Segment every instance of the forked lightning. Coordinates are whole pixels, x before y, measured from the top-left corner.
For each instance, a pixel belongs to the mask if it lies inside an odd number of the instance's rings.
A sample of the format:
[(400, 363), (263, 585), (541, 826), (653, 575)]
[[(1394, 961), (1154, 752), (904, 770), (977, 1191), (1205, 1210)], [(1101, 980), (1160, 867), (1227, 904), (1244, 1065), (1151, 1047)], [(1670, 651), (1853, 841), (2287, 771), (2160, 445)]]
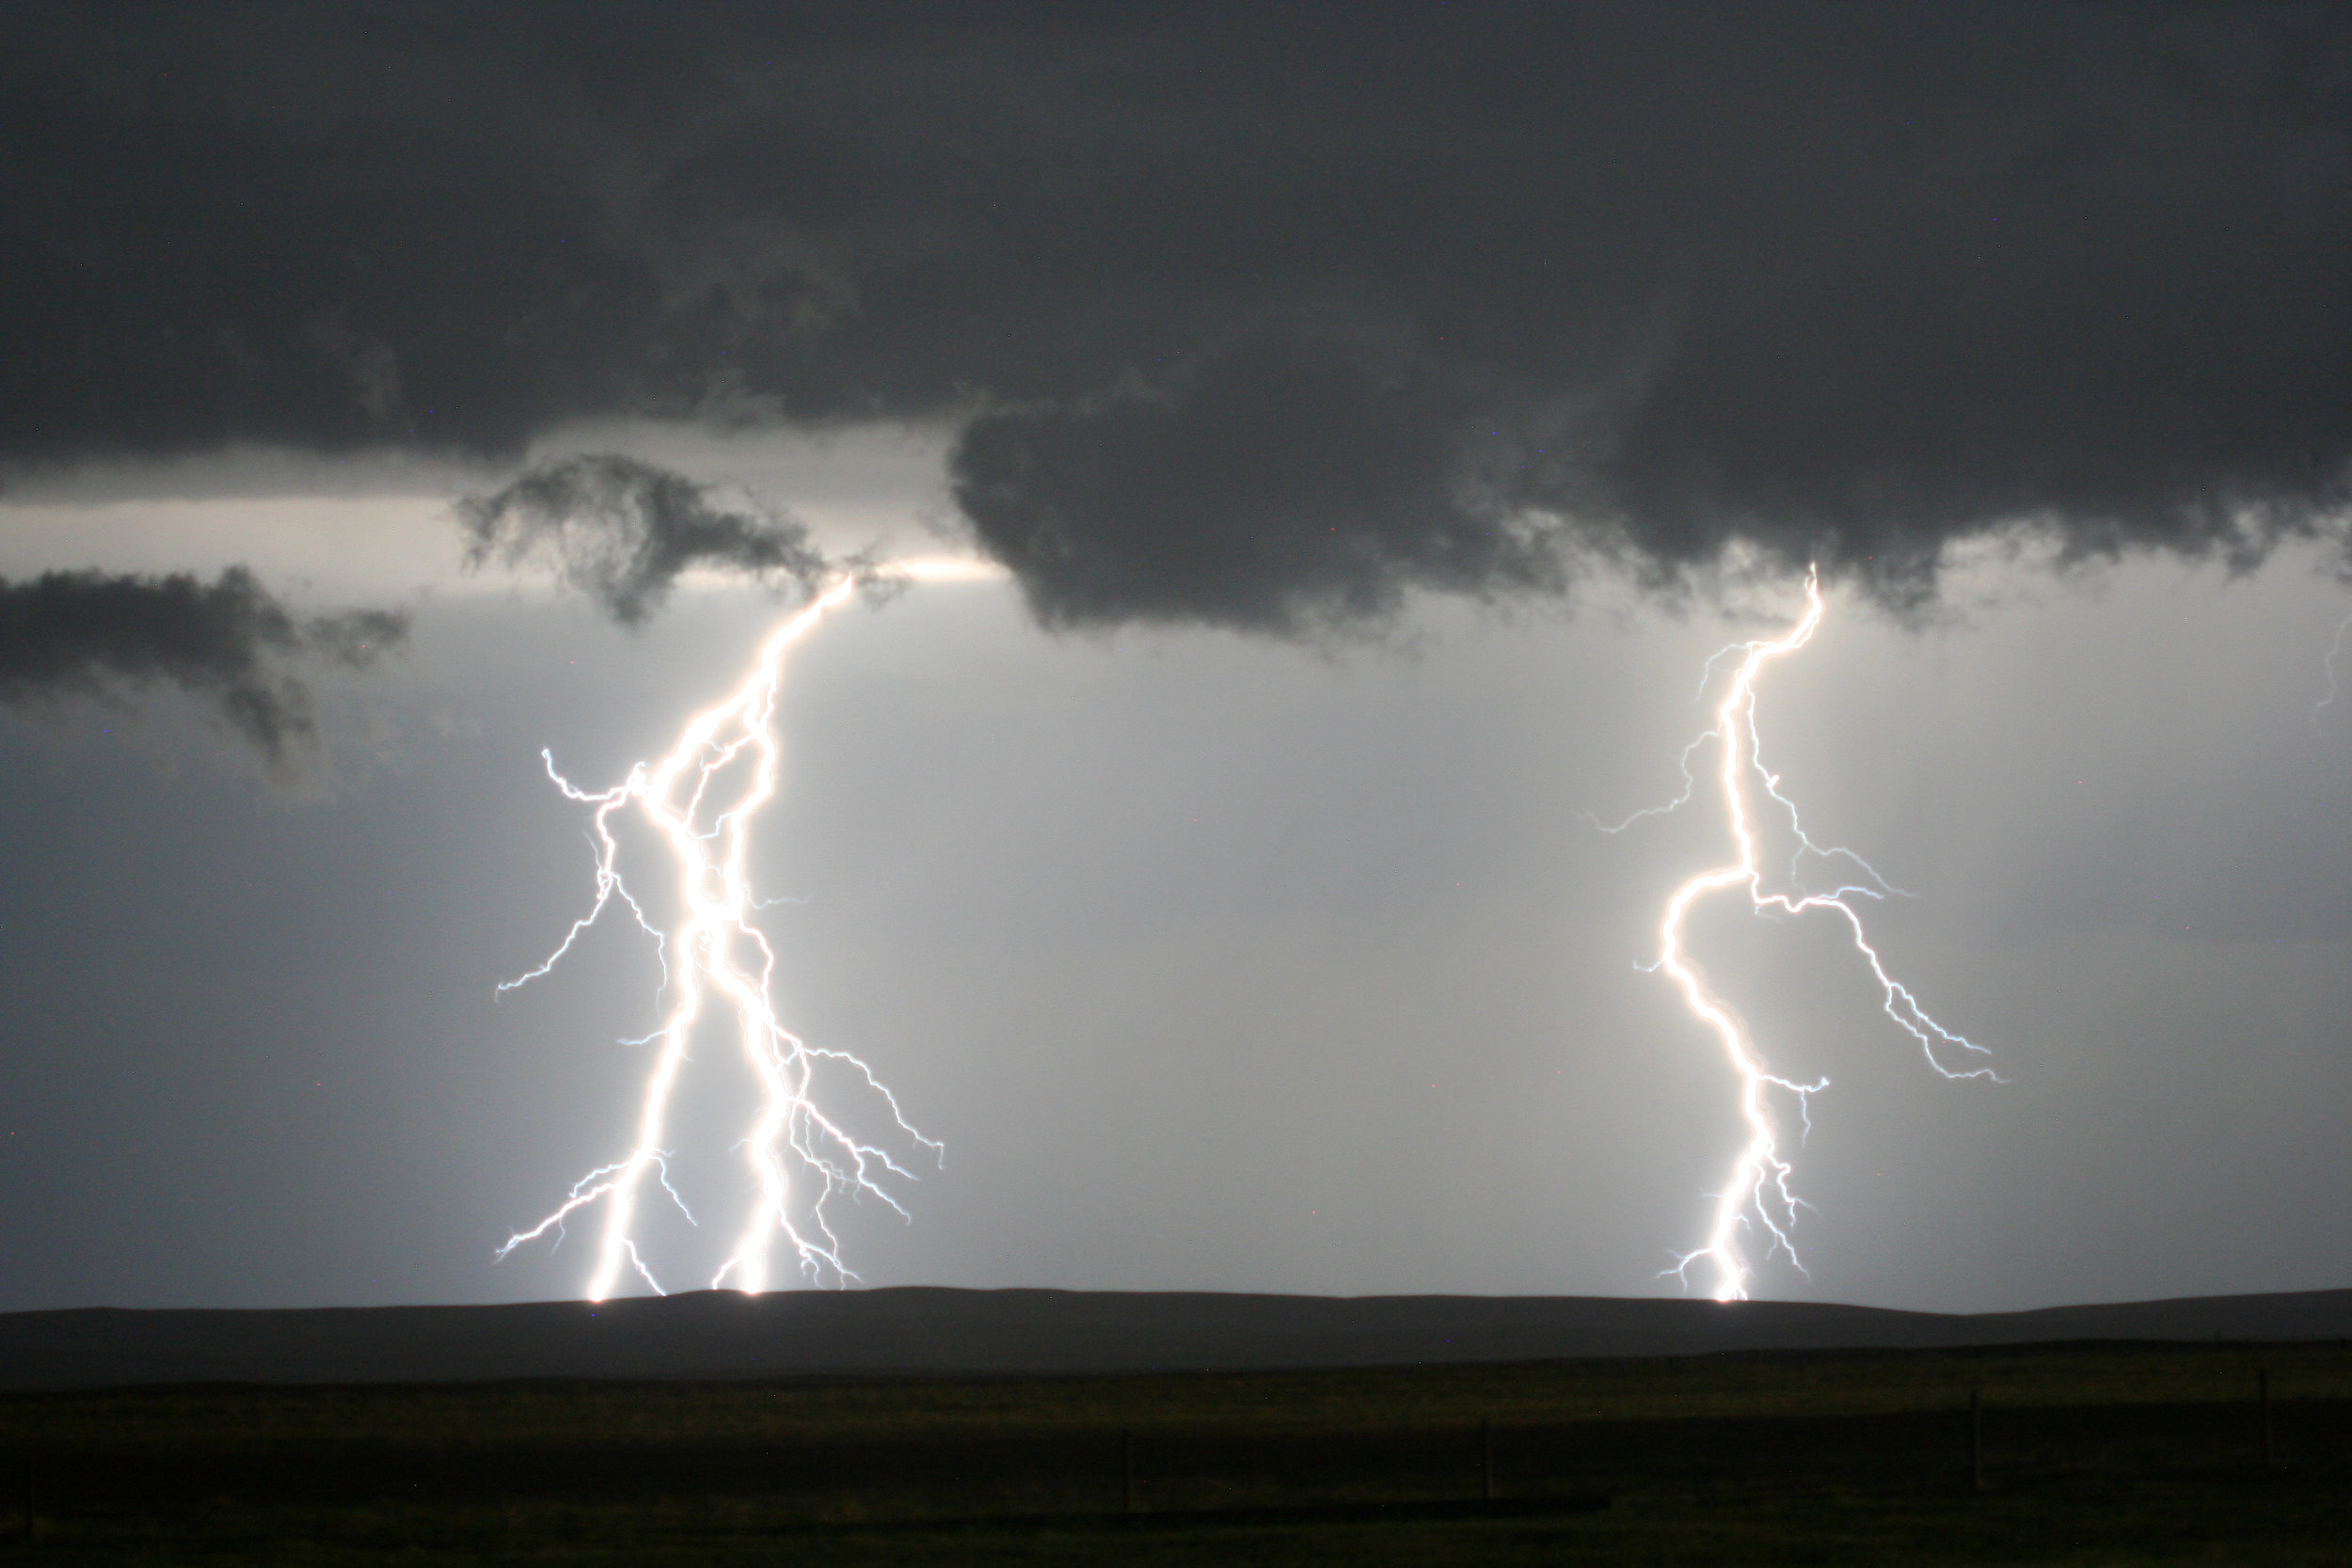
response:
[[(1738, 1078), (1747, 1139), (1719, 1196), (1706, 1242), (1666, 1272), (1687, 1280), (1694, 1264), (1710, 1268), (1717, 1300), (1745, 1299), (1752, 1272), (1739, 1246), (1740, 1233), (1753, 1219), (1768, 1236), (1767, 1256), (1780, 1249), (1804, 1272), (1789, 1234), (1802, 1202), (1790, 1184), (1792, 1166), (1782, 1149), (1772, 1105), (1775, 1093), (1792, 1100), (1809, 1128), (1809, 1096), (1829, 1086), (1826, 1077), (1807, 1084), (1774, 1072), (1733, 1012), (1715, 995), (1685, 947), (1685, 923), (1692, 910), (1712, 895), (1740, 887), (1757, 914), (1832, 911), (1847, 923), (1855, 946), (1882, 989), (1885, 1014), (1917, 1040), (1931, 1069), (1947, 1079), (1996, 1077), (1989, 1065), (1962, 1069), (1947, 1064), (1939, 1047), (1985, 1055), (1985, 1048), (1946, 1029), (1921, 1008), (1910, 990), (1891, 976), (1868, 939), (1853, 900), (1899, 892), (1856, 853), (1842, 847), (1819, 845), (1805, 833), (1794, 805), (1761, 762), (1756, 715), (1756, 685), (1768, 662), (1805, 647), (1826, 613), (1817, 569), (1807, 571), (1805, 612), (1793, 628), (1776, 640), (1729, 645), (1708, 661), (1708, 672), (1735, 654), (1740, 660), (1709, 728), (1682, 750), (1685, 790), (1673, 803), (1637, 813), (1604, 832), (1619, 832), (1634, 821), (1686, 804), (1697, 787), (1690, 760), (1710, 741), (1720, 746), (1720, 781), (1737, 860), (1689, 879), (1670, 895), (1661, 926), (1659, 957), (1651, 967), (1674, 979), (1691, 1011), (1715, 1035)], [(1784, 815), (1791, 839), (1790, 879), (1793, 887), (1809, 861), (1823, 866), (1843, 865), (1863, 877), (1823, 893), (1767, 892), (1758, 847), (1759, 823), (1749, 796), (1752, 780)]]
[[(771, 990), (775, 954), (755, 923), (749, 865), (752, 822), (776, 790), (782, 751), (773, 723), (786, 653), (871, 579), (966, 580), (1001, 576), (995, 568), (969, 561), (927, 558), (842, 576), (768, 636), (748, 673), (728, 697), (694, 715), (666, 755), (602, 792), (584, 791), (565, 779), (545, 752), (549, 776), (568, 799), (593, 807), (596, 899), (542, 965), (499, 987), (501, 992), (544, 977), (617, 897), (660, 947), (671, 1010), (647, 1043), (659, 1047), (639, 1107), (634, 1144), (623, 1158), (583, 1176), (561, 1204), (535, 1226), (511, 1236), (497, 1256), (555, 1231), (592, 1205), (604, 1205), (601, 1241), (586, 1292), (593, 1301), (611, 1295), (626, 1267), (661, 1291), (633, 1236), (638, 1202), (649, 1175), (685, 1210), (669, 1180), (663, 1132), (672, 1097), (706, 1008), (731, 1008), (738, 1042), (759, 1088), (757, 1110), (742, 1144), (759, 1193), (753, 1213), (709, 1285), (757, 1293), (769, 1286), (771, 1244), (783, 1236), (803, 1275), (838, 1283), (852, 1278), (827, 1214), (827, 1202), (843, 1192), (874, 1196), (905, 1217), (907, 1211), (878, 1178), (914, 1178), (889, 1152), (853, 1133), (818, 1103), (819, 1068), (865, 1085), (913, 1145), (939, 1158), (942, 1147), (917, 1131), (865, 1062), (848, 1053), (811, 1046), (782, 1025)], [(672, 858), (684, 921), (674, 932), (660, 930), (620, 876), (617, 821), (633, 807)], [(792, 1182), (797, 1173), (816, 1184), (796, 1213)]]

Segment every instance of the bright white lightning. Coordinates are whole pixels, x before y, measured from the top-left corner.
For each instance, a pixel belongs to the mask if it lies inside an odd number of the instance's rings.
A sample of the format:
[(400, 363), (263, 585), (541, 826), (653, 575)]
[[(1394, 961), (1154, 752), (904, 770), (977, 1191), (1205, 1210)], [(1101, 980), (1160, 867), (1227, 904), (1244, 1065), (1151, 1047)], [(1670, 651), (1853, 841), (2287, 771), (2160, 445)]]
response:
[[(623, 1159), (587, 1173), (546, 1219), (510, 1237), (496, 1256), (553, 1231), (592, 1204), (605, 1205), (602, 1240), (586, 1294), (595, 1301), (612, 1294), (626, 1265), (660, 1292), (632, 1237), (638, 1196), (649, 1172), (685, 1211), (670, 1181), (662, 1134), (670, 1102), (697, 1023), (710, 1005), (731, 1008), (740, 1048), (760, 1089), (756, 1113), (742, 1143), (760, 1197), (737, 1246), (709, 1283), (754, 1293), (767, 1289), (771, 1243), (783, 1235), (804, 1276), (843, 1282), (852, 1278), (826, 1213), (827, 1200), (841, 1193), (877, 1197), (905, 1218), (908, 1212), (877, 1178), (915, 1179), (885, 1150), (858, 1137), (820, 1108), (814, 1090), (820, 1063), (845, 1068), (875, 1094), (904, 1134), (937, 1159), (943, 1148), (914, 1128), (866, 1062), (847, 1053), (812, 1047), (783, 1026), (771, 994), (775, 955), (752, 917), (764, 904), (750, 892), (749, 856), (752, 821), (775, 792), (782, 752), (773, 723), (786, 652), (869, 582), (990, 579), (1003, 573), (982, 562), (943, 558), (901, 562), (844, 575), (767, 636), (748, 673), (728, 696), (691, 717), (669, 752), (602, 792), (584, 791), (564, 779), (546, 753), (548, 774), (567, 799), (593, 806), (596, 900), (542, 964), (498, 988), (501, 993), (546, 975), (617, 897), (660, 945), (672, 1006), (660, 1029), (641, 1042), (659, 1047), (641, 1101), (634, 1145)], [(620, 877), (616, 819), (633, 808), (671, 853), (685, 921), (675, 931), (659, 930)], [(792, 1202), (795, 1166), (817, 1184), (796, 1225)]]
[[(1613, 832), (1688, 802), (1697, 786), (1690, 759), (1710, 740), (1721, 746), (1720, 783), (1738, 859), (1688, 879), (1670, 896), (1661, 924), (1659, 958), (1651, 967), (1674, 979), (1691, 1011), (1716, 1036), (1740, 1084), (1740, 1108), (1748, 1137), (1717, 1200), (1707, 1242), (1666, 1271), (1688, 1281), (1692, 1264), (1711, 1266), (1717, 1300), (1745, 1299), (1751, 1270), (1740, 1251), (1739, 1233), (1753, 1218), (1768, 1235), (1767, 1254), (1783, 1249), (1804, 1273), (1789, 1233), (1803, 1200), (1795, 1196), (1772, 1111), (1772, 1090), (1793, 1097), (1809, 1131), (1809, 1096), (1829, 1086), (1827, 1078), (1806, 1084), (1774, 1073), (1734, 1013), (1712, 991), (1685, 947), (1685, 919), (1700, 901), (1731, 888), (1743, 888), (1755, 912), (1797, 915), (1826, 910), (1841, 917), (1883, 992), (1885, 1014), (1918, 1041), (1931, 1069), (1947, 1079), (1994, 1078), (1992, 1068), (1954, 1069), (1939, 1055), (1939, 1045), (1983, 1055), (1986, 1049), (1943, 1027), (1922, 1009), (1909, 990), (1889, 975), (1851, 900), (1899, 893), (1851, 849), (1817, 844), (1802, 828), (1795, 806), (1778, 788), (1780, 779), (1762, 765), (1756, 719), (1756, 684), (1768, 662), (1805, 647), (1823, 620), (1825, 607), (1816, 569), (1807, 572), (1805, 613), (1792, 629), (1777, 640), (1733, 644), (1708, 660), (1707, 673), (1731, 654), (1741, 657), (1710, 727), (1681, 751), (1685, 790), (1673, 803), (1638, 812), (1604, 831)], [(1808, 856), (1824, 863), (1845, 863), (1867, 879), (1821, 893), (1767, 893), (1748, 782), (1752, 779), (1784, 814), (1796, 847), (1788, 865), (1793, 882)]]

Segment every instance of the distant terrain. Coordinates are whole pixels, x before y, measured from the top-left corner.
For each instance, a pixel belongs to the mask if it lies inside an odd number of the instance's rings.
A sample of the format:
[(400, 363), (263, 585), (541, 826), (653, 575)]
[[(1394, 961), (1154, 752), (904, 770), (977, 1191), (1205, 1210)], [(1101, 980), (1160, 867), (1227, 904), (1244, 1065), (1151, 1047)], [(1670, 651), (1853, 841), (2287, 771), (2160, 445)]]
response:
[(241, 1310), (89, 1308), (0, 1315), (0, 1390), (30, 1391), (189, 1383), (446, 1383), (519, 1379), (684, 1380), (1281, 1370), (1681, 1355), (1725, 1352), (1947, 1349), (2077, 1341), (2309, 1342), (2352, 1338), (2352, 1290), (2056, 1307), (2025, 1312), (1947, 1315), (1822, 1304), (1569, 1297), (1399, 1296), (1350, 1298), (1213, 1293), (901, 1288), (853, 1291), (710, 1292), (584, 1304)]

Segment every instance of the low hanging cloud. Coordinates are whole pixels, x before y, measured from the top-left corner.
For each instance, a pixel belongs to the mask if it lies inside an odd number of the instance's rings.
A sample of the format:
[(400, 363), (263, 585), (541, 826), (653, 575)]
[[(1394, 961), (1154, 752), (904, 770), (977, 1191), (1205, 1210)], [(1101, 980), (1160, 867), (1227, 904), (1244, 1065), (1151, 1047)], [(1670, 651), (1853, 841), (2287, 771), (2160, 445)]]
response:
[(75, 697), (119, 703), (130, 690), (161, 683), (178, 688), (204, 704), (278, 771), (288, 768), (318, 739), (309, 691), (294, 671), (306, 662), (363, 669), (408, 634), (405, 615), (377, 610), (297, 619), (244, 567), (230, 567), (208, 583), (192, 575), (110, 575), (95, 571), (52, 572), (24, 581), (0, 580), (0, 704), (24, 710)]
[(1080, 626), (1132, 619), (1197, 620), (1278, 633), (1387, 616), (1409, 587), (1484, 596), (1562, 588), (1571, 530), (1528, 509), (1532, 487), (1509, 443), (1478, 437), (1486, 389), (1389, 346), (1270, 331), (1158, 383), (1133, 382), (1096, 398), (1035, 403), (984, 413), (967, 428), (949, 460), (956, 497), (983, 547), (1012, 569), (1047, 625)]
[[(2249, 564), (2289, 538), (2343, 538), (2352, 483), (2352, 13), (2333, 5), (1951, 0), (1934, 6), (1588, 4), (641, 8), (419, 4), (249, 11), (23, 0), (1, 13), (0, 263), (14, 300), (0, 354), (0, 461), (49, 464), (261, 443), (330, 451), (389, 446), (509, 462), (573, 421), (634, 416), (720, 424), (954, 421), (953, 490), (978, 542), (1012, 567), (1049, 625), (1187, 620), (1279, 632), (1386, 613), (1418, 589), (1487, 596), (1552, 592), (1596, 557), (1667, 581), (1737, 554), (1824, 565), (1898, 603), (1928, 596), (1954, 543), (2030, 529), (2076, 558), (2142, 550)], [(669, 531), (651, 484), (610, 468), (513, 498), (491, 546), (544, 548), (616, 615), (643, 617), (675, 576), (672, 540), (707, 539), (711, 563), (793, 573), (744, 533)], [(602, 555), (545, 520), (576, 499), (620, 544)]]
[(711, 489), (675, 472), (622, 455), (582, 455), (536, 467), (490, 496), (463, 499), (456, 506), (471, 566), (498, 558), (512, 566), (545, 560), (560, 577), (624, 625), (641, 625), (660, 606), (683, 573), (699, 568), (769, 578), (781, 574), (806, 586), (826, 569), (824, 558), (811, 546), (805, 526), (791, 518), (766, 514), (746, 503), (730, 506)]

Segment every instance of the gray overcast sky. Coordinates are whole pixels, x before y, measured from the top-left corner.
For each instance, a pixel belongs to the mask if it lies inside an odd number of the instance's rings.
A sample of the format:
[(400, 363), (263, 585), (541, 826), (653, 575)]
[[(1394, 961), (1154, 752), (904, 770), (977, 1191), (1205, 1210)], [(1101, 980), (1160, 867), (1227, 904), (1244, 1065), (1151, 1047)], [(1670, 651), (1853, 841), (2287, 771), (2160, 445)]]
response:
[[(1663, 895), (1726, 847), (1714, 801), (1611, 837), (1589, 824), (1669, 797), (1709, 653), (1788, 624), (1807, 560), (1832, 575), (1829, 624), (1763, 685), (1764, 742), (1808, 820), (1915, 895), (1869, 911), (1888, 962), (1940, 1019), (1994, 1049), (2002, 1085), (1935, 1079), (1829, 926), (1707, 911), (1692, 942), (1781, 1072), (1831, 1078), (1797, 1162), (1806, 1275), (1756, 1253), (1758, 1292), (1949, 1308), (2344, 1283), (2352, 706), (2314, 711), (2340, 621), (2352, 417), (2352, 33), (2332, 8), (1298, 8), (1279, 23), (1195, 8), (691, 12), (652, 30), (623, 8), (134, 8), (108, 28), (38, 4), (7, 22), (0, 252), (16, 306), (0, 330), (0, 1307), (521, 1299), (578, 1291), (595, 1230), (489, 1259), (627, 1139), (660, 971), (643, 937), (601, 927), (548, 981), (499, 1000), (593, 895), (584, 815), (547, 783), (539, 747), (584, 784), (615, 778), (735, 678), (807, 553), (971, 551), (1012, 574), (845, 610), (792, 657), (780, 720), (788, 765), (755, 861), (787, 1023), (870, 1058), (948, 1156), (889, 1212), (851, 1211), (849, 1259), (871, 1283), (1643, 1293), (1699, 1237), (1740, 1136), (1729, 1072), (1648, 958)], [(670, 1278), (705, 1278), (742, 1211), (740, 1083), (707, 1039), (669, 1144), (706, 1231), (648, 1211), (644, 1243)], [(523, 478), (567, 507), (564, 582), (545, 554), (467, 571), (462, 504)]]

